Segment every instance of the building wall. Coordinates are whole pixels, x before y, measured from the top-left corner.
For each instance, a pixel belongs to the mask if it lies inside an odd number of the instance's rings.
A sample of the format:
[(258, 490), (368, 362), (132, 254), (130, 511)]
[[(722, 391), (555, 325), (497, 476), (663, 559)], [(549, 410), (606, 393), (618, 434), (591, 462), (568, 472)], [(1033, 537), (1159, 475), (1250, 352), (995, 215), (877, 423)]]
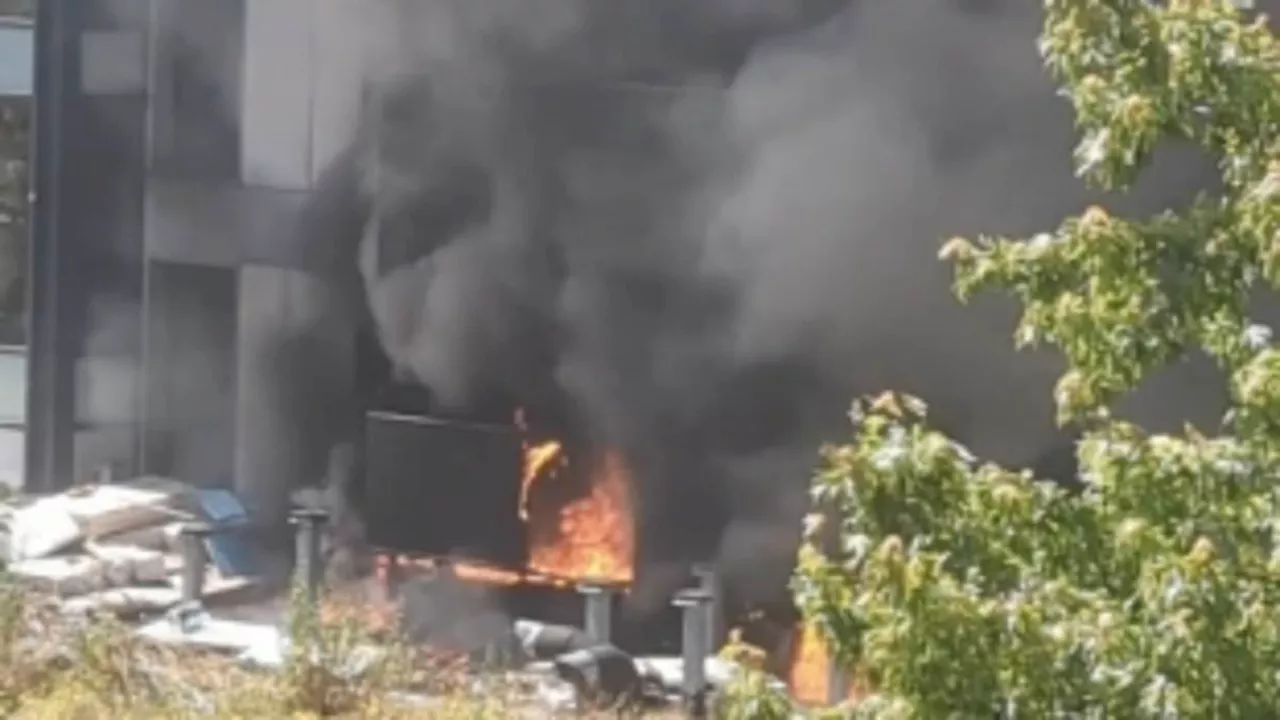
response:
[[(133, 238), (137, 247), (115, 247), (110, 254), (140, 268), (136, 293), (100, 292), (86, 302), (99, 316), (86, 322), (77, 402), (82, 420), (74, 472), (79, 479), (106, 462), (135, 471), (171, 474), (195, 483), (232, 485), (266, 518), (281, 514), (290, 487), (320, 479), (326, 446), (336, 436), (341, 400), (351, 383), (353, 351), (349, 317), (298, 228), (300, 214), (324, 169), (350, 139), (373, 46), (359, 30), (373, 23), (370, 0), (98, 0), (100, 13), (81, 36), (83, 91), (119, 118), (118, 127), (99, 126), (100, 132), (138, 138), (137, 158), (146, 171), (131, 197), (111, 198), (112, 213), (101, 216), (121, 238)], [(128, 178), (127, 168), (115, 167), (117, 177)]]
[[(335, 439), (340, 396), (350, 388), (354, 350), (346, 314), (298, 230), (300, 213), (323, 170), (349, 139), (356, 120), (368, 47), (352, 29), (361, 27), (371, 3), (360, 0), (161, 0), (169, 14), (154, 42), (155, 78), (175, 70), (188, 74), (155, 89), (154, 125), (171, 127), (168, 149), (179, 157), (168, 172), (163, 156), (154, 158), (147, 194), (147, 252), (153, 263), (190, 263), (222, 268), (235, 275), (234, 348), (224, 359), (233, 365), (223, 374), (234, 379), (234, 393), (210, 386), (156, 388), (157, 394), (189, 393), (196, 404), (232, 401), (229, 414), (209, 417), (209, 426), (229, 424), (232, 453), (202, 452), (200, 457), (221, 459), (227, 466), (205, 471), (232, 478), (232, 484), (262, 518), (278, 517), (286, 510), (286, 492), (293, 486), (317, 481), (324, 468), (327, 445)], [(200, 104), (199, 93), (183, 93), (184, 83), (214, 88), (215, 105), (186, 109), (182, 102)], [(223, 432), (210, 432), (204, 445), (222, 447)], [(227, 31), (213, 37), (204, 32), (212, 25)], [(194, 428), (177, 433), (184, 437), (200, 431)], [(189, 448), (203, 443), (186, 439)], [(222, 122), (208, 123), (211, 114)]]

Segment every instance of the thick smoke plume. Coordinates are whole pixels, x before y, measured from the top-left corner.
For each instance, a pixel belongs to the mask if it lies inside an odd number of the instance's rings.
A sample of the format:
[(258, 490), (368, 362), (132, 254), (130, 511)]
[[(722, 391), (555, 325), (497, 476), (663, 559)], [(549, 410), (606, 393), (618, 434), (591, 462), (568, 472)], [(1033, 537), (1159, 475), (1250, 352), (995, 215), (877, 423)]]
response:
[[(405, 0), (378, 6), (394, 12), (397, 29), (361, 135), (325, 181), (362, 197), (347, 228), (348, 251), (380, 340), (399, 373), (427, 385), (442, 402), (461, 407), (498, 393), (625, 453), (637, 475), (643, 576), (696, 559), (717, 558), (748, 595), (778, 587), (794, 556), (808, 477), (819, 443), (843, 432), (843, 412), (852, 395), (895, 388), (924, 396), (942, 426), (987, 458), (1029, 466), (1070, 447), (1070, 437), (1053, 426), (1050, 389), (1059, 367), (1052, 357), (1012, 351), (1013, 308), (993, 300), (962, 308), (950, 294), (950, 270), (936, 259), (941, 239), (954, 234), (1035, 232), (1091, 201), (1071, 171), (1072, 121), (1035, 54), (1040, 11), (1018, 1), (660, 0), (621, 3), (580, 0)], [(1178, 401), (1159, 391), (1132, 408), (1143, 420), (1211, 419), (1220, 390), (1213, 376), (1191, 368), (1176, 377)], [(1204, 164), (1173, 152), (1124, 206), (1148, 211), (1178, 204), (1204, 183)]]

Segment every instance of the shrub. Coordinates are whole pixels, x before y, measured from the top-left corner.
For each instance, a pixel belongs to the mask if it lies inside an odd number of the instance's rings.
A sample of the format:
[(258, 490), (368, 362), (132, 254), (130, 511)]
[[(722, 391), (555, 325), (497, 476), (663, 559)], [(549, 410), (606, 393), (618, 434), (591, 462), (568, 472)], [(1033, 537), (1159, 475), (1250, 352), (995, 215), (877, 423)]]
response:
[[(1102, 188), (1122, 190), (1137, 177), (1159, 140), (1193, 142), (1221, 160), (1222, 192), (1202, 196), (1182, 212), (1127, 222), (1096, 207), (1031, 240), (952, 240), (942, 254), (955, 264), (959, 297), (990, 289), (1011, 293), (1025, 308), (1014, 335), (1018, 345), (1048, 345), (1062, 351), (1067, 367), (1055, 390), (1060, 422), (1077, 424), (1084, 434), (1077, 451), (1082, 489), (1071, 493), (1022, 473), (976, 463), (965, 450), (928, 428), (923, 403), (891, 395), (855, 405), (851, 442), (828, 449), (813, 488), (816, 507), (793, 587), (807, 617), (821, 627), (841, 661), (863, 673), (877, 692), (860, 710), (876, 717), (1271, 717), (1280, 700), (1280, 493), (1280, 354), (1267, 327), (1251, 323), (1248, 307), (1257, 290), (1280, 284), (1280, 50), (1266, 24), (1225, 0), (1047, 0), (1042, 46), (1047, 65), (1072, 100), (1082, 138), (1075, 156), (1081, 175)], [(1201, 349), (1219, 365), (1230, 389), (1231, 409), (1214, 437), (1189, 429), (1177, 436), (1152, 435), (1112, 417), (1109, 408), (1149, 374)]]

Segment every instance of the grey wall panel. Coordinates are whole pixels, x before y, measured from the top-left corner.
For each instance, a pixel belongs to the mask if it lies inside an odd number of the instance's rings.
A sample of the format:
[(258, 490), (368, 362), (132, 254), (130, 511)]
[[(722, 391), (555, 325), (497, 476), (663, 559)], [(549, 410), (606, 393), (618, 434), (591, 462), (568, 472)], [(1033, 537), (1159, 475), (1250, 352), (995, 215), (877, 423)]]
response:
[(137, 30), (148, 28), (151, 22), (153, 4), (162, 0), (95, 0), (89, 0), (93, 3), (88, 13), (86, 28), (93, 29)]
[(241, 137), (241, 175), (245, 184), (283, 189), (303, 189), (309, 186), (311, 173), (311, 122), (313, 59), (313, 0), (246, 0)]
[(94, 479), (98, 470), (105, 467), (111, 467), (118, 473), (128, 473), (130, 469), (127, 458), (134, 448), (136, 424), (131, 420), (127, 422), (112, 424), (102, 424), (89, 429), (78, 430), (75, 434), (75, 448), (72, 459), (72, 482), (82, 482)]
[(243, 190), (234, 185), (183, 180), (172, 178), (152, 177), (148, 184), (146, 199), (146, 251), (149, 259), (232, 267), (239, 261), (245, 218), (241, 210)]
[(239, 179), (239, 170), (245, 9), (243, 0), (154, 0), (155, 31), (151, 33), (150, 62), (151, 125), (150, 166), (153, 172), (189, 175), (209, 179)]
[(324, 270), (324, 259), (310, 238), (300, 228), (301, 219), (311, 193), (258, 187), (243, 188), (245, 199), (244, 206), (250, 213), (243, 237), (242, 262), (317, 272)]
[(378, 42), (377, 35), (373, 32), (383, 20), (378, 10), (385, 4), (364, 0), (314, 0), (315, 12), (314, 49), (314, 87), (312, 99), (312, 160), (311, 177), (313, 185), (324, 170), (350, 140), (358, 120), (361, 94), (366, 76), (370, 73)]
[(145, 93), (147, 84), (147, 59), (148, 37), (139, 31), (96, 31), (84, 33), (81, 37), (81, 72), (82, 92), (89, 95), (130, 94)]
[(300, 218), (309, 196), (308, 192), (191, 181), (170, 178), (152, 178), (147, 197), (147, 252), (151, 259), (228, 267), (251, 263), (303, 270), (323, 270), (323, 259), (298, 229)]
[(141, 365), (131, 357), (92, 356), (81, 359), (77, 365), (76, 398), (76, 416), (81, 423), (91, 426), (102, 424), (123, 425), (135, 420), (137, 416), (135, 408)]
[(300, 484), (317, 482), (324, 473), (327, 451), (341, 433), (342, 402), (350, 396), (354, 351), (350, 329), (337, 309), (333, 288), (297, 270), (250, 265), (240, 270), (237, 355), (235, 488), (259, 519), (268, 523), (281, 520), (287, 510), (288, 493)]
[[(147, 99), (139, 94), (87, 94), (80, 94), (74, 106), (74, 129), (69, 131), (62, 151), (68, 154), (65, 171), (69, 176), (59, 227), (75, 249), (61, 260), (74, 268), (75, 280), (63, 279), (58, 286), (58, 301), (73, 305), (77, 317), (72, 371), (73, 417), (82, 432), (110, 428), (106, 435), (127, 440), (93, 445), (94, 465), (109, 462), (125, 474), (137, 469), (137, 424), (141, 417), (139, 372), (141, 364), (142, 326), (142, 277)], [(77, 467), (73, 479), (83, 478), (84, 467)], [(77, 463), (85, 455), (78, 448), (73, 453)]]
[(239, 261), (243, 236), (253, 221), (245, 211), (247, 197), (243, 189), (235, 185), (153, 177), (148, 185), (146, 200), (146, 248), (149, 259), (232, 267)]
[(146, 370), (144, 443), (143, 454), (146, 471), (175, 477), (202, 486), (230, 484), (234, 455), (234, 402), (236, 325), (238, 312), (237, 279), (235, 270), (173, 263), (152, 262), (147, 275), (149, 305), (147, 314), (148, 330), (144, 353)]

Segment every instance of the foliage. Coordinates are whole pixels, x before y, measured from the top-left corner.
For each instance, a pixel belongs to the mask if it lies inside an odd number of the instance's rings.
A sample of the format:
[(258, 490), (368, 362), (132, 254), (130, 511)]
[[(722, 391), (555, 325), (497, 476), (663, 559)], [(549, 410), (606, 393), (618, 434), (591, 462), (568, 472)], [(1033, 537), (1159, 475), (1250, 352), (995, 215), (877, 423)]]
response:
[[(224, 657), (178, 648), (161, 648), (138, 641), (125, 626), (109, 618), (69, 619), (51, 604), (0, 577), (0, 716), (17, 720), (96, 720), (103, 717), (123, 717), (138, 720), (256, 720), (260, 718), (393, 720), (438, 719), (496, 720), (523, 716), (517, 695), (491, 683), (479, 691), (459, 678), (456, 666), (427, 666), (359, 624), (362, 608), (329, 602), (320, 615), (295, 602), (289, 612), (291, 638), (284, 672), (250, 672)], [(422, 689), (437, 701), (426, 707), (403, 701), (403, 692)], [(372, 657), (364, 651), (376, 642), (382, 652)]]
[(295, 586), (289, 609), (290, 640), (284, 672), (284, 705), (289, 712), (328, 717), (356, 712), (371, 706), (393, 689), (406, 686), (409, 677), (407, 651), (392, 641), (374, 644), (363, 615), (358, 609), (334, 612), (322, 620), (316, 604), (307, 601), (305, 588)]
[[(1280, 283), (1280, 48), (1266, 24), (1223, 0), (1047, 0), (1042, 47), (1047, 65), (1072, 100), (1082, 138), (1075, 155), (1081, 176), (1103, 188), (1122, 190), (1135, 180), (1160, 140), (1194, 143), (1220, 160), (1222, 189), (1179, 212), (1128, 222), (1095, 207), (1030, 240), (951, 240), (942, 255), (955, 264), (960, 298), (988, 289), (1009, 292), (1025, 307), (1014, 337), (1018, 345), (1047, 345), (1062, 351), (1068, 368), (1055, 389), (1060, 420), (1085, 431), (1078, 450), (1082, 489), (1072, 491), (973, 460), (965, 450), (927, 427), (923, 403), (891, 395), (855, 405), (853, 441), (827, 450), (813, 489), (816, 506), (793, 587), (807, 617), (821, 626), (842, 661), (863, 670), (878, 692), (860, 711), (879, 717), (1271, 717), (1280, 697), (1280, 489), (1273, 480), (1280, 469), (1280, 355), (1268, 328), (1250, 322), (1250, 300)], [(1215, 359), (1227, 380), (1233, 405), (1218, 435), (1157, 436), (1113, 418), (1108, 409), (1146, 377), (1198, 349)]]
[(720, 655), (740, 668), (740, 676), (730, 683), (716, 700), (717, 704), (715, 716), (724, 720), (786, 720), (796, 714), (785, 688), (765, 671), (766, 654), (760, 649), (743, 642), (738, 631), (734, 631)]

